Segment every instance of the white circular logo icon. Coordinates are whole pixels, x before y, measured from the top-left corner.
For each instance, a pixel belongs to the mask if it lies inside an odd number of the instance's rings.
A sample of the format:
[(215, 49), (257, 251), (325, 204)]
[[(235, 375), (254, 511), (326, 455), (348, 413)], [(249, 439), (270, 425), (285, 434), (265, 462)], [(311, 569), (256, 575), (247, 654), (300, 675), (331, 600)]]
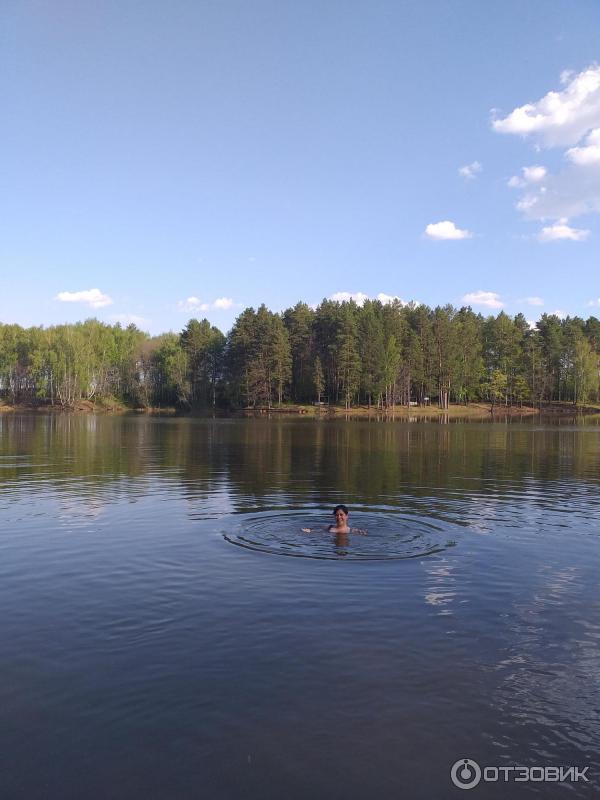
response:
[(451, 769), (451, 778), (454, 785), (462, 789), (471, 789), (478, 785), (481, 779), (481, 769), (475, 761), (466, 758), (462, 758), (455, 762)]

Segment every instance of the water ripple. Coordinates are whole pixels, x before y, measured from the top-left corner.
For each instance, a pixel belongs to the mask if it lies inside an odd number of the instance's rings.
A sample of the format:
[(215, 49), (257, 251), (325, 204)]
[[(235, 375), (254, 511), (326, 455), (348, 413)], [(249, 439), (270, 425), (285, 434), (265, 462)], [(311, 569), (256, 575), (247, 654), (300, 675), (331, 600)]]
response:
[(224, 539), (230, 543), (250, 550), (279, 555), (317, 559), (362, 561), (407, 559), (420, 557), (440, 552), (455, 545), (460, 526), (453, 522), (422, 517), (387, 509), (372, 509), (368, 511), (352, 511), (351, 534), (336, 534), (329, 531), (325, 512), (317, 516), (314, 509), (296, 509), (284, 511), (243, 514), (233, 529), (223, 532)]

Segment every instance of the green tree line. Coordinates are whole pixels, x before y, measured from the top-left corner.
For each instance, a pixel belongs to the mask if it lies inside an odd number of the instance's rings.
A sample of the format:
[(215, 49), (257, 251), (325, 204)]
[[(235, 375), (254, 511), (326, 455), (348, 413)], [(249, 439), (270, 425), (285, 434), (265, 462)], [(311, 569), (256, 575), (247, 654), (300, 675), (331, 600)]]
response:
[(264, 307), (246, 309), (239, 315), (227, 337), (207, 320), (191, 319), (179, 334), (171, 332), (152, 337), (133, 326), (108, 325), (92, 318), (82, 323), (27, 328), (0, 323), (0, 397), (7, 403), (48, 403), (71, 407), (79, 402), (114, 399), (134, 407), (173, 405), (183, 409), (214, 407), (270, 407), (288, 402), (297, 403), (326, 402), (349, 407), (360, 404), (386, 409), (399, 405), (435, 403), (446, 409), (450, 403), (488, 402), (502, 405), (542, 404), (554, 401), (581, 403), (599, 400), (600, 320), (544, 314), (532, 329), (522, 314), (483, 317), (470, 309), (368, 301), (363, 304), (325, 300), (315, 309), (301, 302), (279, 314)]

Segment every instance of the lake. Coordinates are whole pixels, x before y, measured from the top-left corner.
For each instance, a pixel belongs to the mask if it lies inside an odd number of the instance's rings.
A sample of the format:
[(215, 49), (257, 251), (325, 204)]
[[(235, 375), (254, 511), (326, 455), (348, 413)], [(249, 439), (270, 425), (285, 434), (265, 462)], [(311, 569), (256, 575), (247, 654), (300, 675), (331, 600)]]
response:
[[(589, 421), (433, 424), (429, 423), (287, 419), (213, 419), (0, 414), (1, 755), (1, 798), (222, 799), (318, 798), (591, 797), (600, 787), (600, 602), (598, 588), (600, 533), (600, 427)], [(588, 768), (584, 778), (542, 782), (533, 768), (528, 782), (515, 782), (510, 766)], [(460, 759), (472, 759), (484, 772), (472, 795), (452, 783), (450, 769)], [(326, 530), (337, 502), (350, 506), (350, 524), (367, 533), (335, 537)]]

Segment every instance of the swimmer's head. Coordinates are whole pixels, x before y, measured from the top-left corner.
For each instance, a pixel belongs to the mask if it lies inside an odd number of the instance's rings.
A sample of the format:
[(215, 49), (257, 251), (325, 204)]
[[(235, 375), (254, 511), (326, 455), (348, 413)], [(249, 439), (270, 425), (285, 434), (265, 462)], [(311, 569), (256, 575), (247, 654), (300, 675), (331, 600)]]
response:
[(333, 513), (335, 517), (338, 527), (345, 525), (347, 521), (349, 514), (348, 508), (344, 504), (339, 504), (334, 508)]

